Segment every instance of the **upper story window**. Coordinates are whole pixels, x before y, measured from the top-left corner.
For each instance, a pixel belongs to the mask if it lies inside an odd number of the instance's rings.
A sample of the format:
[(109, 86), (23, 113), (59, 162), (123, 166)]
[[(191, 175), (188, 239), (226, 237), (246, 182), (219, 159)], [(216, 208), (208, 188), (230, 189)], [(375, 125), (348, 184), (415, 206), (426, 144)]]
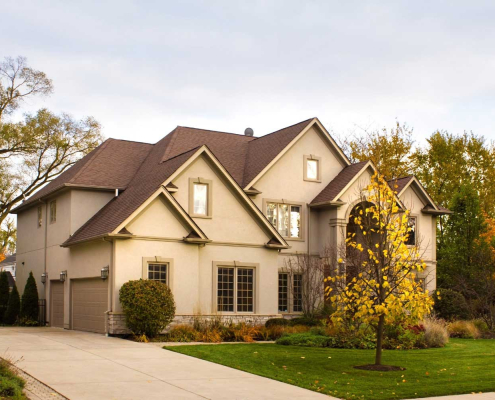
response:
[(42, 206), (39, 206), (37, 209), (37, 223), (38, 227), (41, 227), (42, 225)]
[(209, 218), (212, 216), (212, 181), (201, 178), (190, 178), (189, 203), (189, 214), (194, 217), (198, 217)]
[(317, 182), (321, 182), (321, 158), (313, 155), (304, 155), (304, 180), (307, 181)]
[(283, 203), (267, 202), (266, 205), (266, 215), (268, 219), (283, 237), (288, 238), (301, 239), (302, 237), (301, 221), (302, 205), (300, 204), (287, 204)]
[(408, 226), (410, 230), (407, 235), (407, 238), (404, 244), (414, 246), (416, 245), (416, 235), (417, 221), (416, 217), (409, 217), (408, 222)]
[(50, 223), (55, 223), (56, 221), (56, 212), (57, 214), (56, 200), (50, 202)]

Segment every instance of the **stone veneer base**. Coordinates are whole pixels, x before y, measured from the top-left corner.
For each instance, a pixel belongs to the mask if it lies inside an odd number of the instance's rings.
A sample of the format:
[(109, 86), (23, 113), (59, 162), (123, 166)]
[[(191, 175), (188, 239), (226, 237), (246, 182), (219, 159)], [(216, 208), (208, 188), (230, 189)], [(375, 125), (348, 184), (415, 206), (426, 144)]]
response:
[[(165, 332), (178, 325), (193, 325), (194, 321), (199, 319), (200, 320), (209, 321), (219, 319), (225, 324), (232, 323), (238, 323), (242, 322), (260, 325), (264, 325), (268, 319), (277, 318), (291, 318), (291, 315), (271, 314), (273, 315), (238, 315), (234, 314), (232, 315), (177, 315), (169, 326), (163, 331)], [(123, 313), (108, 313), (108, 327), (107, 332), (111, 335), (122, 335), (131, 334), (130, 330), (126, 326), (125, 321), (125, 317)]]

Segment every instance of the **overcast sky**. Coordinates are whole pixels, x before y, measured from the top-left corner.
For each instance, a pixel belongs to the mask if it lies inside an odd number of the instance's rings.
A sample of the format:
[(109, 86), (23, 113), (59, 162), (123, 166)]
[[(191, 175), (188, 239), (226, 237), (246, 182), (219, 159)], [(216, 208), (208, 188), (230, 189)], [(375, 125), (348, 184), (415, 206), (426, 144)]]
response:
[(413, 127), (419, 142), (438, 128), (458, 133), (468, 129), (495, 141), (495, 1), (315, 1), (309, 0), (251, 1), (126, 1), (17, 0), (2, 2), (0, 14), (0, 57), (22, 55), (27, 57), (30, 65), (47, 73), (54, 81), (55, 93), (49, 98), (27, 104), (33, 110), (43, 106), (56, 111), (65, 111), (76, 117), (91, 115), (101, 122), (106, 137), (155, 142), (178, 125), (241, 133), (250, 125), (258, 136), (315, 116), (331, 131), (345, 136), (360, 126), (392, 126), (397, 119)]

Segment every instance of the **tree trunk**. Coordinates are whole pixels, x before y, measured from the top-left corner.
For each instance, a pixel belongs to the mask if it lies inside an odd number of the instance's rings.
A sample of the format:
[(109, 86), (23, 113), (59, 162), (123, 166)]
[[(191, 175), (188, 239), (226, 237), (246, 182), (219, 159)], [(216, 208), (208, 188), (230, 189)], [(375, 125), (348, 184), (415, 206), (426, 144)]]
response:
[(381, 365), (382, 361), (382, 350), (383, 336), (385, 320), (385, 316), (382, 314), (379, 318), (377, 329), (376, 333), (377, 333), (376, 353), (375, 358), (375, 365)]

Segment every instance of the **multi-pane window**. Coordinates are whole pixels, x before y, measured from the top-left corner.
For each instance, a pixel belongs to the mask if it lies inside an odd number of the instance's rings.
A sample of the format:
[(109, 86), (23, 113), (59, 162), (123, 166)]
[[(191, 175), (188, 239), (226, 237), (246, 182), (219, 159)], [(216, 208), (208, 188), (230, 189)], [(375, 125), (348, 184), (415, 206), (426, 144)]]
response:
[(37, 209), (38, 225), (38, 227), (41, 227), (42, 225), (42, 208), (40, 205)]
[(302, 275), (300, 274), (294, 274), (293, 277), (293, 312), (302, 312)]
[(407, 238), (405, 242), (406, 245), (416, 245), (416, 217), (409, 217), (408, 222), (408, 226), (409, 230), (407, 234)]
[(207, 215), (208, 211), (208, 185), (200, 183), (193, 183), (193, 213), (197, 215)]
[(284, 272), (278, 274), (278, 311), (283, 313), (294, 312), (302, 312), (302, 274), (291, 274)]
[(278, 273), (278, 312), (289, 312), (289, 296), (288, 289), (289, 281), (287, 273)]
[(50, 201), (50, 223), (52, 223), (56, 222), (56, 216), (57, 210), (56, 205), (56, 201), (52, 201), (51, 203)]
[(224, 312), (254, 312), (254, 269), (241, 267), (218, 267), (217, 299), (217, 311)]
[(301, 205), (294, 205), (268, 202), (266, 213), (268, 219), (283, 237), (292, 238), (301, 238)]
[(164, 263), (149, 263), (148, 266), (148, 279), (151, 280), (159, 281), (163, 283), (168, 284), (168, 264)]

